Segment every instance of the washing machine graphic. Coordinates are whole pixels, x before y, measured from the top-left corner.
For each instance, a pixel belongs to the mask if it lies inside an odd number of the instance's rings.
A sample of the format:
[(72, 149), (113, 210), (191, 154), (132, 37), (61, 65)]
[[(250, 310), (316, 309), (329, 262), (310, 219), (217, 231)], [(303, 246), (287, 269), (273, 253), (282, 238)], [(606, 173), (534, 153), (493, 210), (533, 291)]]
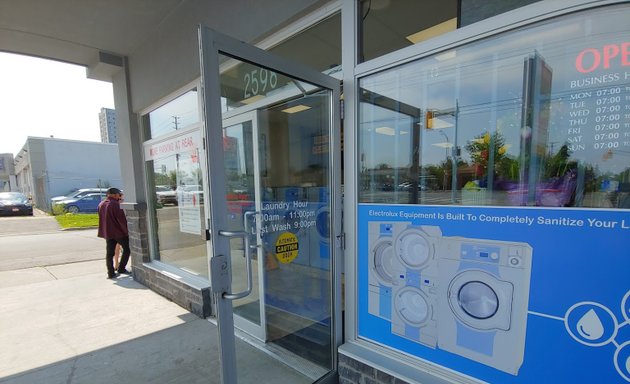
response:
[(393, 245), (393, 233), (395, 228), (395, 224), (390, 222), (388, 223), (370, 222), (368, 230), (369, 251), (368, 300), (368, 313), (390, 321), (392, 313), (392, 288), (395, 282), (399, 282), (399, 277), (402, 272), (402, 268), (395, 255)]
[(437, 301), (438, 253), (442, 236), (440, 228), (433, 226), (409, 226), (400, 230), (396, 230), (393, 242), (394, 254), (402, 269), (396, 277), (392, 286), (392, 302), (391, 329), (393, 333), (406, 338), (433, 348), (437, 346), (437, 316), (438, 306)]
[(439, 260), (439, 272), (438, 347), (511, 374), (516, 375), (523, 362), (524, 354), (532, 255), (532, 248), (527, 243), (496, 241), (445, 236), (442, 243)]

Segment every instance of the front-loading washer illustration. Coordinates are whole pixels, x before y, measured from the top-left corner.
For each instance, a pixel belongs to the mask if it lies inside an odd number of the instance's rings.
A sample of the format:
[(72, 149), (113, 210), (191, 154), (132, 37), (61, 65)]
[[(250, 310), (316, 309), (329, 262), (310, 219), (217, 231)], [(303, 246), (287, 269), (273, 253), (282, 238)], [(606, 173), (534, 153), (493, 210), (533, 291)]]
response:
[(397, 276), (392, 287), (392, 307), (391, 324), (392, 333), (423, 344), (435, 348), (437, 344), (437, 292), (436, 281), (438, 273), (438, 251), (442, 235), (439, 227), (431, 226), (409, 226), (395, 232), (393, 244), (394, 253), (403, 270)]
[(444, 237), (439, 257), (438, 347), (442, 349), (471, 359), (506, 372), (516, 375), (523, 362), (526, 331), (528, 303), (532, 257), (532, 248), (525, 243), (472, 239), (457, 237)]
[(391, 320), (392, 308), (392, 288), (395, 282), (397, 282), (402, 269), (394, 253), (393, 242), (393, 236), (394, 226), (400, 224), (371, 222), (369, 225), (369, 264), (368, 287), (368, 313), (377, 316), (386, 320)]

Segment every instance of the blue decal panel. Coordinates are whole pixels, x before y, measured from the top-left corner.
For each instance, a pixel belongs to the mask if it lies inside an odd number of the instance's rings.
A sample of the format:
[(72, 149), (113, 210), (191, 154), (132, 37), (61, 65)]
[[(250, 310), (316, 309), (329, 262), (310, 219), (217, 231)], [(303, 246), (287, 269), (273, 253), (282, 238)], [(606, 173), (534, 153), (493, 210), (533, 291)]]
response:
[(630, 212), (572, 209), (498, 208), (359, 204), (358, 258), (359, 336), (487, 382), (516, 383), (533, 383), (544, 377), (550, 382), (630, 382), (630, 290), (628, 246), (630, 235)]

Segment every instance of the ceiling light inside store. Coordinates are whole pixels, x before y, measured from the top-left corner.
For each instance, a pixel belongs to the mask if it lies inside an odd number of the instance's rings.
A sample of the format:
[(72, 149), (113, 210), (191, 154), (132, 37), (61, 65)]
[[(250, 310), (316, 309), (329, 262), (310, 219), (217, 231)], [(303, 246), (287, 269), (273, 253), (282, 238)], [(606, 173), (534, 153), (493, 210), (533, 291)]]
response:
[(282, 112), (283, 112), (291, 114), (307, 110), (312, 108), (310, 106), (302, 105), (298, 105), (282, 110)]
[[(382, 126), (384, 127), (379, 127), (375, 129), (375, 132), (381, 134), (389, 136), (393, 136), (397, 134), (394, 128), (388, 127)], [(408, 132), (402, 130), (398, 132), (401, 136), (402, 135), (408, 134)]]
[(456, 58), (456, 50), (452, 50), (435, 56), (435, 59), (439, 61), (444, 61)]
[(244, 104), (251, 104), (257, 101), (264, 99), (265, 96), (261, 95), (256, 95), (249, 98), (245, 99), (241, 101)]
[(425, 41), (429, 39), (446, 33), (457, 29), (457, 18), (453, 18), (446, 21), (421, 31), (415, 33), (405, 38), (415, 44)]

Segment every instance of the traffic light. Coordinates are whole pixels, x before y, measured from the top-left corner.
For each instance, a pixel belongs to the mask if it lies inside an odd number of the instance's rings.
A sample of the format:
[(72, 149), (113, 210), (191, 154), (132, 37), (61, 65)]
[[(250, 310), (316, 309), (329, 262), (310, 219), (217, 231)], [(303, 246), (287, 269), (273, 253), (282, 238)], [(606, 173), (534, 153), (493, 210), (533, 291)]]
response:
[(433, 127), (433, 122), (434, 112), (429, 110), (427, 110), (425, 114), (425, 127), (428, 129), (432, 129)]
[(606, 161), (612, 158), (613, 154), (613, 152), (610, 148), (607, 152), (606, 151), (602, 157), (603, 161)]

